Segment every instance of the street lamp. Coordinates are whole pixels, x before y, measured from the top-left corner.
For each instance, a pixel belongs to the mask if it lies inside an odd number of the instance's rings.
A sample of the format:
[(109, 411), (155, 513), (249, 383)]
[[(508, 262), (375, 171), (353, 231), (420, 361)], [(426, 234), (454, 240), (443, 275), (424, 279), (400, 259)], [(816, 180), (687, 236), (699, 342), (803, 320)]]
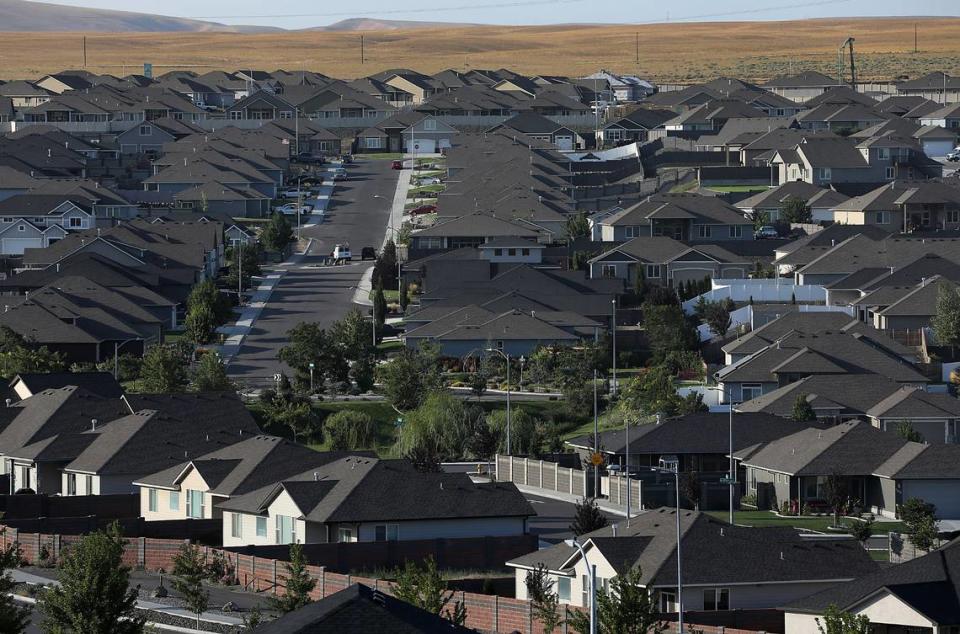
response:
[(486, 348), (486, 352), (495, 352), (505, 359), (506, 363), (507, 393), (507, 455), (512, 457), (511, 448), (511, 394), (510, 371), (510, 355), (497, 348)]
[(616, 300), (615, 298), (611, 300), (612, 308), (612, 372), (611, 393), (611, 397), (616, 395), (617, 391), (617, 365), (616, 342)]
[(309, 365), (310, 381), (310, 389), (311, 395), (314, 391), (314, 375), (315, 363), (310, 361)]
[(113, 375), (115, 380), (118, 380), (118, 369), (119, 371), (118, 357), (119, 349), (124, 346), (124, 345), (133, 341), (142, 341), (142, 339), (138, 337), (125, 340), (119, 343), (115, 341), (114, 362), (114, 371)]
[(725, 395), (728, 401), (729, 413), (728, 431), (729, 451), (729, 469), (727, 479), (729, 493), (729, 513), (728, 520), (731, 525), (734, 524), (734, 509), (735, 487), (737, 483), (737, 478), (734, 463), (733, 432), (733, 413), (732, 392), (718, 386), (714, 387), (706, 387), (707, 390), (719, 392), (721, 395)]
[(523, 355), (519, 358), (520, 370), (520, 376), (518, 384), (519, 391), (523, 391), (522, 387), (523, 379), (523, 370), (526, 359)]
[(678, 633), (683, 634), (683, 629), (682, 564), (680, 510), (679, 473), (679, 462), (676, 462), (673, 469), (666, 468), (662, 466), (649, 468), (654, 472), (673, 475), (675, 480), (676, 506), (677, 574), (677, 599), (678, 621)]
[(591, 566), (588, 561), (585, 551), (581, 543), (575, 538), (565, 539), (565, 543), (569, 546), (577, 548), (588, 570), (588, 574), (590, 598), (590, 620), (590, 634), (597, 634), (596, 601), (596, 566)]

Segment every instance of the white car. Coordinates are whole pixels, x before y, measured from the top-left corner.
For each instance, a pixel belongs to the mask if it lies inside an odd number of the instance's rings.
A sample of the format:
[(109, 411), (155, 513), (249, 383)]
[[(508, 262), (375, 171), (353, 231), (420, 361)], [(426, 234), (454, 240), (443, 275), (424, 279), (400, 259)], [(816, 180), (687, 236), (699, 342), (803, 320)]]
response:
[(308, 191), (295, 190), (291, 189), (283, 192), (282, 195), (285, 198), (295, 198), (306, 197), (310, 196)]
[(349, 245), (336, 244), (332, 254), (333, 260), (343, 260), (350, 261), (352, 258), (352, 256)]
[[(296, 215), (299, 207), (294, 203), (290, 203), (275, 208), (275, 211), (284, 215)], [(312, 211), (312, 206), (308, 205), (301, 205), (299, 209), (300, 214), (310, 214)]]
[(949, 162), (956, 162), (960, 161), (960, 145), (946, 155), (946, 160)]

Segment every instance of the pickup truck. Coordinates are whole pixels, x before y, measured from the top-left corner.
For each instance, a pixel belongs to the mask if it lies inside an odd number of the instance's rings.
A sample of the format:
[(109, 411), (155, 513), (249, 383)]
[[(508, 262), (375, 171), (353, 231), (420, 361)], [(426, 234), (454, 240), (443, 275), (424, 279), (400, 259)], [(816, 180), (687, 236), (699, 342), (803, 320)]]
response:
[(336, 244), (334, 249), (332, 253), (332, 258), (336, 261), (342, 261), (340, 260), (349, 261), (352, 259), (352, 256), (349, 245)]

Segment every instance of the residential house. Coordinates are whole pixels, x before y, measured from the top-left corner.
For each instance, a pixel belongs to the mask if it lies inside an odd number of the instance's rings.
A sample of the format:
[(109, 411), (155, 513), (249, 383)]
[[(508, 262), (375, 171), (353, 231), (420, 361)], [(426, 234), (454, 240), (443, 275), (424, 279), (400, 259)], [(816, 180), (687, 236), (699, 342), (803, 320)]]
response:
[(731, 99), (726, 99), (708, 102), (688, 110), (663, 124), (663, 127), (667, 130), (691, 132), (718, 132), (728, 120), (734, 118), (742, 118), (761, 117), (766, 116), (764, 112), (739, 100)]
[(309, 543), (359, 542), (518, 535), (526, 533), (527, 518), (535, 514), (530, 504), (512, 483), (475, 484), (466, 473), (426, 473), (416, 470), (408, 460), (381, 460), (373, 457), (351, 456), (317, 467), (295, 477), (280, 479), (255, 491), (220, 502), (223, 518), (225, 546)]
[(719, 198), (692, 194), (653, 194), (652, 195), (626, 208), (598, 214), (591, 218), (595, 240), (606, 242), (627, 240), (638, 237), (668, 237), (676, 240), (692, 242), (738, 240), (753, 240), (753, 224), (740, 210)]
[(10, 98), (14, 109), (18, 110), (35, 107), (49, 101), (53, 93), (27, 81), (19, 80), (15, 80), (0, 84), (0, 97), (5, 97)]
[(942, 104), (953, 103), (960, 101), (960, 77), (954, 77), (940, 71), (936, 71), (919, 78), (897, 83), (897, 94), (904, 95), (919, 96)]
[(705, 278), (746, 278), (752, 267), (752, 262), (715, 244), (689, 244), (663, 236), (651, 237), (636, 237), (589, 260), (590, 277), (595, 279), (606, 278), (621, 280), (632, 287), (640, 274), (647, 283), (673, 287), (681, 283), (699, 282)]
[(783, 204), (792, 199), (804, 200), (811, 213), (812, 222), (835, 222), (833, 209), (838, 205), (848, 200), (849, 197), (832, 189), (818, 186), (802, 181), (788, 181), (742, 200), (733, 204), (747, 217), (767, 223), (780, 222)]
[(577, 132), (546, 117), (532, 112), (526, 112), (516, 115), (487, 131), (492, 132), (503, 129), (514, 130), (536, 140), (548, 142), (552, 144), (562, 151), (569, 151), (577, 149), (583, 149), (585, 145), (584, 139)]
[(234, 120), (262, 120), (293, 119), (297, 114), (298, 108), (286, 101), (284, 97), (261, 89), (241, 99), (226, 109), (227, 118)]
[(770, 162), (779, 170), (778, 184), (799, 180), (818, 186), (827, 187), (849, 183), (880, 183), (894, 179), (897, 174), (887, 171), (888, 165), (876, 165), (849, 139), (841, 137), (832, 138), (816, 137), (806, 137), (792, 149), (776, 151)]
[(833, 217), (836, 222), (853, 225), (877, 225), (890, 232), (944, 229), (960, 229), (960, 189), (942, 183), (926, 181), (895, 180), (863, 195), (845, 200), (833, 208)]
[(110, 372), (62, 372), (40, 373), (19, 373), (11, 379), (8, 385), (10, 392), (17, 396), (16, 400), (24, 400), (49, 389), (58, 389), (73, 385), (94, 395), (109, 399), (115, 399), (123, 396), (123, 388)]
[(920, 117), (920, 121), (921, 125), (937, 126), (951, 130), (955, 130), (960, 129), (960, 103), (953, 103)]
[(792, 101), (802, 103), (819, 96), (837, 85), (836, 78), (832, 78), (816, 71), (804, 71), (796, 74), (779, 76), (767, 82), (764, 87), (769, 90)]
[[(875, 571), (877, 566), (862, 547), (852, 540), (834, 539), (810, 541), (790, 527), (752, 527), (733, 525), (696, 511), (681, 510), (679, 520), (683, 601), (684, 611), (714, 611), (770, 609), (834, 585), (841, 579), (849, 579)], [(589, 581), (591, 569), (595, 567), (597, 588), (609, 589), (611, 580), (632, 570), (640, 569), (642, 586), (652, 594), (661, 613), (676, 612), (678, 583), (676, 509), (659, 508), (579, 537), (580, 547), (563, 543), (508, 561), (507, 565), (515, 570), (517, 598), (528, 598), (525, 580), (528, 573), (542, 564), (554, 583), (561, 604), (588, 608), (590, 599)]]
[(652, 82), (633, 75), (619, 75), (606, 70), (602, 70), (582, 78), (586, 80), (604, 80), (609, 86), (615, 101), (620, 102), (637, 102), (656, 93), (656, 87)]
[(641, 108), (635, 109), (625, 116), (606, 124), (601, 131), (601, 140), (603, 145), (620, 145), (631, 142), (646, 142), (649, 138), (649, 134), (651, 130), (662, 128), (665, 123), (675, 117), (675, 113), (669, 110)]
[(415, 259), (430, 253), (467, 247), (476, 247), (486, 242), (499, 238), (515, 239), (519, 238), (539, 242), (542, 237), (537, 228), (525, 223), (515, 223), (482, 213), (474, 213), (445, 221), (413, 232), (411, 240), (411, 252), (421, 254), (410, 256)]

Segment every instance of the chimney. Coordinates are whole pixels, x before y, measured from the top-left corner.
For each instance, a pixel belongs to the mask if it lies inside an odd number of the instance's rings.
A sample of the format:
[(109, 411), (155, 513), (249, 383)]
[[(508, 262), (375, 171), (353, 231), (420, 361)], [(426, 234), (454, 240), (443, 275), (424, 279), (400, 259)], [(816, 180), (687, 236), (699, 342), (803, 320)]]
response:
[(95, 417), (94, 419), (91, 419), (91, 431), (96, 431), (98, 421)]

